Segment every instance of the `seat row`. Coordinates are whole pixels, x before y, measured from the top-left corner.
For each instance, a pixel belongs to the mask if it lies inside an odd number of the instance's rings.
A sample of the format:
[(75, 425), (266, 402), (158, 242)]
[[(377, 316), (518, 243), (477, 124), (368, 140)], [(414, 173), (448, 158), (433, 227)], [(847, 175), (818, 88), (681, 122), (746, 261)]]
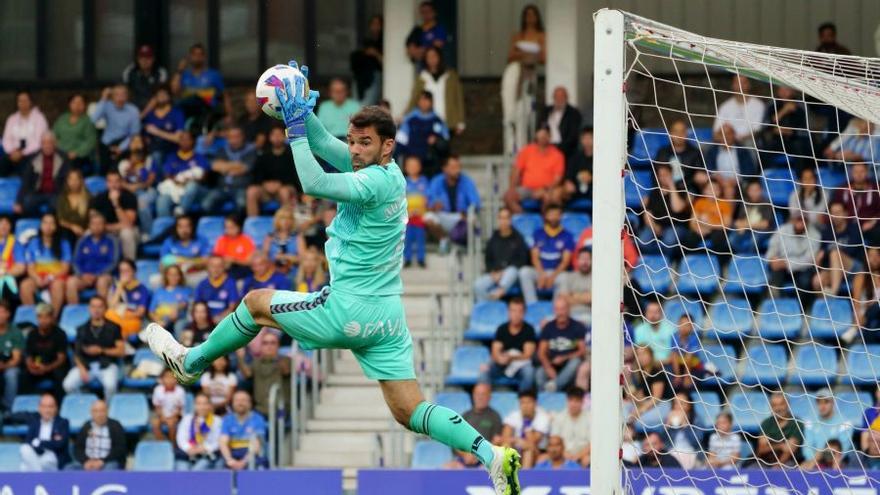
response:
[[(167, 441), (160, 441), (140, 440), (137, 445), (134, 455), (132, 469), (134, 471), (173, 471), (175, 467), (173, 446)], [(19, 443), (3, 442), (0, 446), (0, 472), (15, 472), (20, 470), (21, 459)]]

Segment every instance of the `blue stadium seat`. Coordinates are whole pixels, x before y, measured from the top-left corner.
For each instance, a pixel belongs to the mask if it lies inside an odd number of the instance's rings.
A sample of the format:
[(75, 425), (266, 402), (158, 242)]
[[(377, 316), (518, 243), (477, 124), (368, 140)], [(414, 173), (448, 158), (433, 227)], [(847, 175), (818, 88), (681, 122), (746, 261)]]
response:
[(745, 392), (735, 391), (730, 396), (730, 411), (733, 417), (734, 423), (733, 427), (734, 431), (743, 431), (754, 435), (759, 432), (761, 422), (770, 415), (769, 397), (762, 392), (750, 390)]
[(475, 304), (471, 312), (469, 326), (464, 335), (465, 339), (488, 341), (493, 339), (496, 331), (497, 327), (507, 321), (507, 307), (502, 301), (483, 301)]
[(533, 213), (523, 213), (513, 215), (512, 220), (512, 225), (526, 241), (529, 246), (531, 246), (533, 242), (533, 233), (543, 227), (543, 220), (540, 214)]
[(696, 379), (696, 383), (701, 386), (729, 385), (735, 383), (736, 377), (735, 371), (738, 365), (738, 357), (732, 345), (726, 345), (706, 344), (700, 352), (702, 362), (715, 368), (715, 374), (709, 373), (703, 378)]
[(826, 296), (815, 299), (810, 315), (807, 319), (809, 334), (813, 339), (830, 339), (835, 340), (855, 325), (851, 299), (839, 297)]
[(880, 379), (880, 345), (875, 344), (866, 346), (859, 344), (846, 349), (844, 353), (848, 353), (846, 360), (846, 369), (843, 375), (842, 381), (861, 386), (868, 386), (875, 387)]
[(5, 178), (0, 180), (0, 214), (9, 215), (13, 213), (13, 207), (21, 185), (20, 179), (16, 178)]
[(164, 232), (173, 226), (175, 222), (175, 217), (158, 217), (155, 218), (151, 227), (150, 238), (152, 240), (154, 240), (161, 236)]
[(691, 393), (691, 400), (693, 403), (695, 425), (704, 431), (713, 428), (715, 421), (722, 409), (722, 403), (717, 393), (705, 391), (699, 391)]
[(788, 361), (785, 345), (767, 344), (762, 343), (747, 349), (745, 363), (739, 380), (745, 385), (761, 385), (773, 388), (779, 388), (786, 380)]
[(447, 463), (453, 460), (453, 456), (451, 448), (438, 442), (431, 440), (423, 440), (416, 443), (413, 450), (410, 467), (413, 469), (440, 469)]
[(701, 294), (704, 296), (710, 295), (718, 291), (719, 285), (718, 281), (721, 275), (718, 259), (714, 255), (698, 254), (692, 254), (684, 257), (680, 263), (678, 270), (680, 274), (677, 285), (680, 293), (687, 295), (696, 295)]
[(136, 269), (137, 279), (146, 285), (151, 291), (157, 289), (162, 283), (160, 274), (160, 263), (156, 260), (148, 260), (144, 259), (136, 261)]
[(748, 300), (730, 298), (711, 305), (709, 324), (706, 330), (706, 338), (711, 342), (729, 340), (738, 341), (742, 338), (752, 333), (754, 318)]
[(38, 234), (40, 225), (40, 218), (19, 218), (15, 224), (15, 236), (17, 241), (23, 244), (32, 236)]
[(490, 401), (490, 407), (498, 412), (502, 419), (503, 419), (509, 414), (519, 408), (519, 402), (517, 394), (518, 393), (506, 391), (493, 391)]
[(703, 303), (699, 300), (691, 300), (680, 296), (674, 297), (664, 302), (663, 307), (664, 318), (676, 326), (682, 315), (688, 314), (695, 326), (698, 330), (702, 328), (704, 323), (704, 317), (705, 313)]
[(207, 216), (201, 218), (198, 223), (196, 232), (198, 236), (202, 238), (213, 248), (217, 240), (224, 233), (224, 217), (220, 216)]
[(801, 421), (811, 421), (818, 417), (818, 413), (814, 393), (802, 390), (786, 392), (786, 399), (793, 417)]
[[(153, 377), (139, 378), (133, 378), (129, 376), (124, 376), (120, 385), (125, 388), (131, 388), (145, 390), (152, 390), (155, 386), (157, 382), (157, 379)], [(133, 359), (133, 365), (135, 368), (144, 360), (154, 361), (158, 363), (161, 363), (160, 359), (152, 353), (149, 348), (136, 349)]]
[[(16, 396), (13, 402), (11, 410), (11, 414), (24, 413), (36, 413), (40, 399), (40, 395), (20, 395)], [(27, 432), (27, 427), (23, 424), (7, 424), (3, 426), (2, 431), (4, 436), (24, 436)]]
[(251, 237), (258, 248), (261, 247), (265, 237), (271, 233), (274, 229), (273, 220), (273, 216), (260, 216), (258, 217), (250, 217), (245, 220), (243, 227), (243, 233)]
[(35, 306), (31, 305), (22, 305), (17, 308), (13, 320), (14, 325), (30, 324), (36, 327), (37, 321), (35, 309)]
[(870, 393), (864, 391), (860, 392), (850, 390), (835, 393), (836, 405), (841, 414), (857, 428), (860, 428), (865, 422), (865, 418), (864, 414), (866, 409), (872, 407), (874, 404)]
[(636, 281), (643, 292), (655, 292), (659, 294), (665, 294), (669, 289), (672, 283), (671, 273), (667, 262), (664, 256), (660, 255), (644, 255), (632, 271), (632, 276)]
[[(625, 203), (626, 207), (640, 212), (642, 208), (642, 198), (649, 194), (650, 188), (645, 186), (649, 176), (641, 172), (633, 172), (625, 174), (624, 181), (624, 187)], [(648, 175), (653, 173), (647, 170)]]
[(87, 304), (68, 304), (62, 309), (59, 325), (61, 329), (65, 332), (71, 342), (75, 339), (77, 328), (82, 325), (88, 322), (90, 318)]
[(541, 323), (546, 320), (553, 318), (553, 305), (551, 301), (537, 301), (527, 305), (526, 311), (525, 321), (532, 325), (537, 333), (540, 333)]
[(556, 413), (565, 411), (567, 407), (567, 398), (565, 393), (561, 392), (540, 392), (537, 399), (538, 405), (548, 412), (552, 413)]
[[(818, 168), (818, 183), (825, 189), (845, 187), (847, 183), (846, 171), (830, 166), (822, 166)], [(830, 190), (825, 193), (830, 195)]]
[(794, 356), (794, 369), (789, 380), (790, 383), (807, 387), (816, 387), (831, 386), (837, 381), (838, 359), (836, 349), (828, 346), (820, 345), (811, 342), (807, 342), (797, 346)]
[(799, 301), (794, 298), (771, 298), (764, 301), (758, 308), (758, 333), (761, 338), (773, 340), (784, 339), (793, 339), (800, 333), (803, 323), (803, 316)]
[(107, 191), (107, 186), (105, 177), (99, 176), (92, 176), (85, 178), (84, 183), (88, 191), (92, 196), (96, 196), (102, 193)]
[(539, 200), (532, 198), (524, 198), (520, 200), (520, 205), (525, 212), (535, 213), (539, 213), (541, 210), (541, 203)]
[(174, 453), (171, 443), (167, 441), (155, 441), (141, 440), (137, 446), (134, 455), (133, 471), (174, 471)]
[(790, 168), (773, 168), (764, 170), (764, 188), (771, 203), (776, 207), (787, 207), (790, 195), (795, 189), (795, 181)]
[(671, 143), (666, 129), (662, 128), (645, 128), (637, 131), (633, 137), (629, 159), (629, 163), (634, 167), (645, 166), (649, 166), (659, 150)]
[(193, 393), (188, 391), (185, 396), (184, 414), (191, 414), (194, 410), (194, 397)]
[(0, 443), (0, 472), (18, 472), (20, 469), (21, 460), (20, 451), (20, 443), (5, 443)]
[(561, 223), (562, 227), (573, 235), (576, 241), (583, 231), (587, 228), (591, 226), (591, 219), (589, 215), (585, 213), (564, 213), (562, 216)]
[(728, 294), (738, 295), (736, 296), (759, 294), (765, 291), (769, 284), (767, 279), (766, 264), (760, 257), (753, 256), (741, 257), (735, 255), (729, 267), (727, 281), (724, 287), (724, 292)]
[(704, 144), (713, 142), (713, 129), (710, 127), (699, 127), (693, 128), (693, 127), (688, 129), (688, 139), (692, 140), (691, 144), (697, 147), (701, 144)]
[(472, 407), (471, 398), (466, 392), (460, 391), (452, 391), (450, 392), (439, 392), (435, 397), (433, 402), (453, 410), (459, 414), (462, 414)]
[(76, 393), (66, 395), (61, 404), (60, 415), (69, 421), (71, 432), (75, 434), (79, 432), (86, 421), (90, 420), (90, 408), (93, 402), (98, 399), (96, 395), (88, 393)]
[(118, 393), (110, 399), (109, 412), (110, 417), (119, 421), (127, 433), (141, 433), (145, 431), (149, 422), (150, 409), (146, 397), (143, 393)]
[(464, 346), (456, 349), (452, 359), (450, 374), (446, 379), (446, 383), (450, 385), (472, 385), (476, 383), (479, 377), (481, 366), (490, 360), (490, 355), (488, 349), (483, 346)]

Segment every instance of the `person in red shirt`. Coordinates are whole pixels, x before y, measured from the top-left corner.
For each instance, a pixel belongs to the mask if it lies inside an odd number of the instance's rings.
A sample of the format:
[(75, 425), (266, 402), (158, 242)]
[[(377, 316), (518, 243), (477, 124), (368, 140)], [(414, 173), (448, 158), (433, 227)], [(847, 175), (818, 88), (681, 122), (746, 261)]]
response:
[(38, 214), (44, 209), (54, 204), (55, 199), (62, 189), (69, 169), (69, 165), (57, 150), (55, 135), (48, 130), (41, 138), (40, 152), (35, 155), (28, 166), (22, 173), (22, 184), (13, 208), (16, 214), (28, 214), (25, 216), (33, 216)]
[(256, 249), (254, 241), (246, 234), (242, 233), (242, 225), (240, 219), (234, 214), (230, 214), (225, 219), (224, 228), (224, 234), (218, 238), (213, 251), (214, 255), (220, 257), (224, 260), (228, 274), (236, 279), (241, 279), (251, 275), (250, 264)]
[(523, 212), (521, 201), (528, 199), (538, 200), (541, 204), (555, 202), (560, 198), (554, 196), (553, 192), (558, 189), (565, 171), (565, 158), (561, 151), (551, 144), (549, 128), (542, 126), (536, 132), (535, 141), (522, 149), (517, 156), (510, 178), (510, 186), (504, 198), (507, 207), (515, 213)]

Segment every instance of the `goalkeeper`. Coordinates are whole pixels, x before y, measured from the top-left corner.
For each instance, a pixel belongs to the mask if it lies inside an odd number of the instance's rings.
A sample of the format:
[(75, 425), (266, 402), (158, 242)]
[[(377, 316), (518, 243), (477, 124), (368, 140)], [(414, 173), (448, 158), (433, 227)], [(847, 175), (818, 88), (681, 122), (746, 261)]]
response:
[[(193, 384), (212, 361), (246, 345), (264, 326), (279, 328), (297, 340), (303, 349), (350, 348), (368, 378), (378, 380), (386, 401), (395, 419), (410, 430), (426, 435), (457, 450), (473, 453), (488, 470), (498, 495), (520, 494), (518, 478), (520, 455), (512, 449), (493, 446), (453, 410), (425, 401), (415, 378), (411, 340), (401, 300), (402, 286), (400, 277), (407, 213), (405, 179), (392, 157), (396, 129), (390, 114), (376, 106), (366, 107), (350, 119), (347, 147), (326, 130), (312, 112), (318, 95), (314, 90), (304, 95), (308, 72), (304, 65), (301, 76), (284, 81), (284, 88), (276, 88), (287, 128), (287, 134), (304, 193), (338, 202), (338, 213), (327, 230), (328, 238), (325, 249), (329, 264), (331, 285), (318, 292), (309, 293), (264, 289), (250, 291), (236, 309), (219, 323), (204, 344), (188, 349), (177, 342), (170, 333), (156, 323), (149, 324), (144, 335), (154, 353), (162, 357), (181, 384)], [(342, 173), (326, 174), (314, 157), (313, 152)]]

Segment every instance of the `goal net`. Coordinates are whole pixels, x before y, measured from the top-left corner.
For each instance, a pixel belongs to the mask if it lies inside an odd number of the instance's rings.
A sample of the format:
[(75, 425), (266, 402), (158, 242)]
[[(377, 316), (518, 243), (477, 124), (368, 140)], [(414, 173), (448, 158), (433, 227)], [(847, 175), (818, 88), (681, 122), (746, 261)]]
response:
[[(601, 477), (622, 472), (622, 493), (729, 494), (874, 494), (880, 490), (880, 426), (878, 380), (880, 373), (880, 168), (875, 169), (875, 153), (880, 153), (880, 59), (822, 54), (705, 37), (627, 13), (601, 10), (596, 19), (596, 163), (611, 170), (596, 174), (596, 191), (609, 188), (621, 198), (597, 198), (594, 239), (613, 238), (594, 253), (596, 267), (623, 267), (621, 240), (634, 245), (639, 258), (626, 260), (620, 297), (622, 314), (593, 317), (593, 493)], [(605, 455), (620, 455), (620, 470), (598, 471), (597, 459)], [(622, 380), (602, 376), (608, 364), (622, 369)], [(622, 397), (619, 413), (595, 407)], [(622, 343), (596, 337), (622, 328)], [(614, 112), (622, 87), (621, 113)], [(625, 132), (627, 145), (614, 148)], [(620, 356), (619, 361), (606, 357), (608, 350)]]

